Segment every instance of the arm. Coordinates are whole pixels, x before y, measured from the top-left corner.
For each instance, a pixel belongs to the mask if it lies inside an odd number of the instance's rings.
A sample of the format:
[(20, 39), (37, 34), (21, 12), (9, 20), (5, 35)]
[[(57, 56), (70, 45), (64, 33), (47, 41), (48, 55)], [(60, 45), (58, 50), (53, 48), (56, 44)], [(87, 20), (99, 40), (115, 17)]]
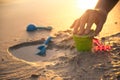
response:
[[(119, 0), (99, 0), (95, 8), (95, 9), (92, 10), (92, 9), (87, 10), (81, 17), (74, 21), (73, 25), (70, 27), (73, 28), (73, 33), (76, 34), (82, 35), (83, 34), (89, 34), (89, 33), (91, 30), (92, 25), (95, 23), (96, 25), (95, 33), (91, 36), (95, 36), (98, 35), (100, 31), (101, 31), (106, 20), (108, 14), (112, 8), (116, 5)], [(87, 27), (86, 25), (87, 23)]]
[(112, 8), (116, 5), (119, 0), (99, 0), (95, 8), (96, 9), (102, 10), (103, 11), (107, 13), (108, 14)]

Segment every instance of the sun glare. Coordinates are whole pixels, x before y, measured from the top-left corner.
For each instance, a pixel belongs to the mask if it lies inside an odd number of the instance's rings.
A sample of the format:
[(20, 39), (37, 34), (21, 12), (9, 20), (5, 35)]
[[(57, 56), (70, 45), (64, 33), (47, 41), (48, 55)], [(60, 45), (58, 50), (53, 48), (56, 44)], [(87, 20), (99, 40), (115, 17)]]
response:
[(89, 9), (93, 9), (97, 3), (99, 1), (97, 0), (77, 0), (77, 7), (83, 10)]

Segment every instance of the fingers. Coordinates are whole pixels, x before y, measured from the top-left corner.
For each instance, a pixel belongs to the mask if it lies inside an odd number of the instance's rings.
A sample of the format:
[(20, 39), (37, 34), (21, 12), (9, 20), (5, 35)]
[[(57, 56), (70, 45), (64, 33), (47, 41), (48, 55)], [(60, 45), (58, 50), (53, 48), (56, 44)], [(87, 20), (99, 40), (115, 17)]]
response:
[(70, 25), (70, 28), (74, 28), (74, 26), (76, 23), (78, 19), (74, 21), (72, 25), (71, 27)]
[(80, 26), (80, 28), (78, 34), (81, 35), (84, 33), (85, 29), (84, 27), (85, 27), (86, 22), (81, 21)]
[(85, 28), (85, 24), (86, 24), (89, 17), (88, 11), (86, 11), (79, 19), (75, 20), (75, 21), (70, 28), (73, 28), (73, 33), (76, 34), (81, 34), (79, 35), (84, 34)]
[(87, 25), (87, 26), (84, 33), (86, 34), (90, 33), (92, 25), (93, 25), (94, 21), (90, 19), (89, 18)]
[(80, 25), (80, 20), (78, 19), (73, 23), (72, 27), (74, 27), (73, 32), (74, 34), (78, 33), (78, 29)]
[(88, 15), (89, 17), (88, 13), (86, 13), (81, 17), (80, 24), (79, 35), (80, 35), (84, 34), (85, 30), (85, 24), (86, 24), (88, 20)]
[[(83, 34), (89, 34), (91, 30), (91, 28), (94, 22), (96, 24), (96, 28), (94, 34), (91, 35), (96, 36), (97, 36), (102, 29), (104, 22), (105, 24), (106, 19), (106, 15), (102, 15), (95, 10), (87, 10), (81, 17), (74, 22), (70, 28), (73, 28), (73, 33), (82, 35)], [(85, 25), (86, 26), (86, 30), (85, 27)], [(87, 24), (87, 27), (86, 25)]]
[(98, 35), (100, 31), (101, 31), (103, 26), (103, 22), (100, 22), (97, 26), (95, 30), (95, 35), (94, 36)]
[(87, 16), (83, 16), (85, 17), (82, 17), (76, 20), (75, 21), (70, 28), (74, 28), (73, 31), (74, 34), (80, 34), (80, 35), (84, 33), (85, 29), (85, 25), (87, 21), (88, 17), (87, 19)]
[[(72, 25), (70, 28), (74, 28), (73, 31), (74, 34), (76, 34), (76, 33), (80, 35), (84, 34), (88, 34), (90, 32), (91, 28), (91, 27), (94, 22), (93, 18), (89, 18), (89, 20), (87, 16), (83, 16), (85, 17), (81, 17), (81, 18), (76, 20)], [(87, 26), (85, 30), (85, 25), (87, 22)]]

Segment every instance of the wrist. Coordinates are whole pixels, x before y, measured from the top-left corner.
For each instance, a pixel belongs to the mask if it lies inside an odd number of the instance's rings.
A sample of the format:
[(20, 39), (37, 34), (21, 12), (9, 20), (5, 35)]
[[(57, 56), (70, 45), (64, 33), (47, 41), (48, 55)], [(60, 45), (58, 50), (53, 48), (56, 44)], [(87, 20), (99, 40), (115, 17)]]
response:
[(107, 17), (108, 13), (105, 9), (96, 9), (98, 8), (94, 9), (101, 14), (104, 15), (106, 15)]

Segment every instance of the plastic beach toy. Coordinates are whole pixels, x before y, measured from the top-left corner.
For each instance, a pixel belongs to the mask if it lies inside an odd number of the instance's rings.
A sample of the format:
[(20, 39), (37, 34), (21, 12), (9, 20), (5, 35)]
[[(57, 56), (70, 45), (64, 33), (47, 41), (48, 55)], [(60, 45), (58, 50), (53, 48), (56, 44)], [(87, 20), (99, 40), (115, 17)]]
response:
[(102, 42), (101, 42), (96, 38), (93, 39), (94, 48), (93, 49), (95, 52), (100, 51), (107, 51), (111, 50), (111, 46), (107, 45), (103, 45)]
[(78, 51), (84, 51), (82, 52), (87, 51), (91, 51), (92, 47), (92, 37), (89, 37), (86, 35), (81, 36), (77, 35), (73, 35), (73, 38), (75, 42), (75, 46)]
[(45, 40), (43, 45), (42, 45), (37, 48), (41, 51), (36, 54), (38, 55), (42, 55), (42, 56), (46, 54), (46, 49), (48, 45), (52, 38), (53, 37), (48, 37), (47, 40)]
[(29, 24), (27, 27), (26, 31), (34, 31), (39, 29), (43, 30), (41, 29), (48, 30), (52, 30), (52, 27), (50, 26), (45, 27), (43, 26), (37, 27), (33, 24)]

